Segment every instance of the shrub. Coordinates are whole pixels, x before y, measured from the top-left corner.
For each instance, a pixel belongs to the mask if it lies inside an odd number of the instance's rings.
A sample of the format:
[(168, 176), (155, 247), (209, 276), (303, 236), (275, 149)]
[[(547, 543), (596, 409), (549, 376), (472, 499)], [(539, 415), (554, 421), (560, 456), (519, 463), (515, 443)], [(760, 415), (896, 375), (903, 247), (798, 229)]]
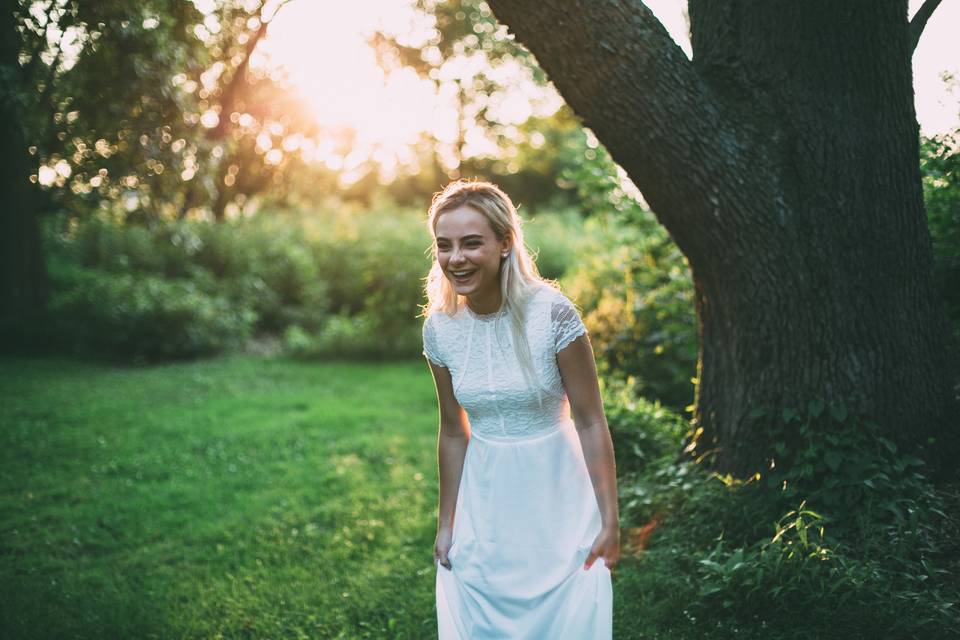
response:
[(76, 269), (54, 272), (55, 292), (50, 305), (52, 333), (55, 339), (81, 352), (98, 356), (130, 358), (144, 360), (191, 357), (216, 353), (241, 344), (249, 338), (255, 317), (251, 310), (236, 307), (226, 298), (207, 294), (190, 281), (170, 280), (139, 274), (122, 274)]
[(567, 209), (554, 212), (543, 212), (526, 221), (523, 228), (526, 243), (535, 257), (538, 270), (543, 277), (555, 280), (563, 278), (572, 268), (583, 252), (581, 248), (585, 243), (587, 231), (579, 213), (574, 210)]
[(592, 218), (587, 224), (591, 241), (585, 244), (580, 259), (565, 280), (567, 290), (582, 308), (598, 360), (600, 376), (624, 379), (631, 376), (640, 393), (677, 411), (682, 411), (692, 403), (698, 346), (692, 284), (685, 260), (661, 227)]
[(616, 454), (618, 473), (638, 472), (665, 459), (677, 458), (683, 445), (683, 440), (688, 430), (688, 422), (658, 401), (652, 401), (642, 396), (635, 380), (631, 377), (624, 381), (614, 379), (605, 382), (604, 392), (605, 402), (605, 412)]
[[(383, 206), (367, 211), (348, 208), (318, 212), (264, 211), (256, 216), (214, 224), (194, 220), (152, 221), (149, 226), (127, 224), (106, 216), (79, 221), (67, 216), (46, 221), (45, 240), (51, 268), (96, 273), (96, 285), (70, 278), (54, 279), (53, 288), (60, 315), (66, 312), (87, 318), (84, 342), (115, 346), (117, 353), (138, 353), (152, 357), (218, 350), (211, 336), (192, 342), (170, 330), (176, 345), (135, 347), (136, 340), (160, 341), (161, 329), (150, 328), (164, 314), (178, 316), (172, 326), (193, 321), (208, 325), (203, 309), (217, 308), (252, 311), (255, 317), (254, 332), (286, 336), (292, 353), (317, 357), (324, 355), (375, 357), (414, 356), (420, 353), (419, 318), (423, 282), (430, 265), (430, 239), (424, 223), (425, 212)], [(550, 240), (543, 243), (543, 255), (566, 256), (567, 248), (552, 249), (552, 243), (563, 243), (562, 220), (543, 216)], [(118, 300), (135, 289), (142, 303), (136, 310), (120, 304)], [(114, 308), (95, 310), (94, 288)], [(126, 327), (115, 336), (94, 336), (96, 330), (111, 330), (116, 324)], [(204, 325), (190, 330), (202, 337), (210, 333)], [(551, 269), (559, 269), (564, 258), (557, 257)], [(168, 294), (183, 301), (159, 301)], [(132, 337), (121, 345), (116, 342), (127, 333)], [(194, 309), (193, 315), (176, 303)]]
[(952, 324), (954, 337), (960, 342), (960, 177), (957, 172), (960, 167), (960, 129), (952, 133), (923, 139), (921, 145), (920, 164), (923, 177), (924, 196), (928, 224), (933, 243), (934, 259), (934, 279), (945, 305)]
[(328, 317), (323, 327), (319, 332), (311, 333), (296, 325), (287, 328), (284, 333), (283, 343), (286, 351), (294, 356), (308, 359), (315, 358), (372, 358), (407, 357), (421, 347), (421, 335), (419, 327), (413, 325), (406, 327), (406, 330), (394, 335), (384, 334), (378, 330), (379, 322), (375, 316), (365, 313), (355, 315), (337, 314)]

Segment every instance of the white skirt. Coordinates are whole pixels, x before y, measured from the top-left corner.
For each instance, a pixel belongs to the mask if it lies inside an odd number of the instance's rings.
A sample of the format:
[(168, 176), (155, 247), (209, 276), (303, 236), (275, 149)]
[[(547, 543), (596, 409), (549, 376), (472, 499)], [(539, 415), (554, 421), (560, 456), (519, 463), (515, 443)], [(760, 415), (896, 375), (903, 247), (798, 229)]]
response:
[(552, 433), (523, 440), (499, 441), (472, 435), (467, 448), (455, 512), (449, 569), (436, 562), (436, 605), (440, 640), (531, 639), (605, 640), (612, 638), (612, 575), (600, 556), (587, 571), (582, 567), (601, 528), (601, 516), (576, 429), (571, 420)]

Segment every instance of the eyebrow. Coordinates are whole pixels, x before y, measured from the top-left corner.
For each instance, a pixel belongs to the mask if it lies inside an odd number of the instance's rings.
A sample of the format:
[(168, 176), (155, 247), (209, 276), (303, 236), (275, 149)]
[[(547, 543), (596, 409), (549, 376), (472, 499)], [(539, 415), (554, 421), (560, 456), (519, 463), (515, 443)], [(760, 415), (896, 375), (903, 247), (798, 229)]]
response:
[[(483, 236), (480, 234), (469, 234), (462, 237), (461, 240), (466, 240), (476, 238), (483, 239)], [(437, 241), (444, 240), (448, 240), (448, 238), (441, 236), (437, 236), (436, 239)]]

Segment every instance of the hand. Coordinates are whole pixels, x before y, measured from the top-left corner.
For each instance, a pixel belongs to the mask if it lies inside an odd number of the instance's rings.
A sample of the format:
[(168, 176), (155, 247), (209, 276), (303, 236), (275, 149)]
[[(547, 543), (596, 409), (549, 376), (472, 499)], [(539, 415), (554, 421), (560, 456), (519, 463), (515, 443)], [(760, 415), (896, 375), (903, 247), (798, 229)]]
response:
[(603, 556), (605, 565), (608, 569), (613, 570), (619, 561), (620, 553), (620, 533), (618, 524), (613, 526), (604, 526), (601, 531), (597, 536), (593, 544), (590, 552), (585, 561), (584, 570), (588, 570), (599, 557)]
[(438, 529), (433, 555), (435, 564), (439, 560), (440, 563), (449, 570), (452, 566), (448, 557), (448, 553), (452, 544), (452, 527), (442, 527)]

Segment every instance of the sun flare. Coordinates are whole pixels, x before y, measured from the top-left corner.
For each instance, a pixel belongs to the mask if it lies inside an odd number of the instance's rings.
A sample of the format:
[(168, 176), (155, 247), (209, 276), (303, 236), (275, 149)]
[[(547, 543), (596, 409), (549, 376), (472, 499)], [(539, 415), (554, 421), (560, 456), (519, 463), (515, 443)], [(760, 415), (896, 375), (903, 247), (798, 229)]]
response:
[(296, 0), (282, 7), (270, 25), (261, 53), (266, 64), (282, 67), (294, 89), (312, 112), (324, 132), (354, 132), (350, 153), (342, 157), (335, 156), (330, 144), (318, 143), (317, 158), (334, 168), (349, 170), (370, 157), (387, 169), (410, 161), (410, 148), (422, 132), (432, 130), (443, 120), (443, 113), (439, 112), (433, 83), (418, 77), (414, 70), (403, 68), (386, 73), (379, 67), (374, 53), (367, 43), (367, 38), (376, 28), (416, 30), (416, 15), (406, 0), (361, 0), (349, 3), (335, 3), (316, 0)]

